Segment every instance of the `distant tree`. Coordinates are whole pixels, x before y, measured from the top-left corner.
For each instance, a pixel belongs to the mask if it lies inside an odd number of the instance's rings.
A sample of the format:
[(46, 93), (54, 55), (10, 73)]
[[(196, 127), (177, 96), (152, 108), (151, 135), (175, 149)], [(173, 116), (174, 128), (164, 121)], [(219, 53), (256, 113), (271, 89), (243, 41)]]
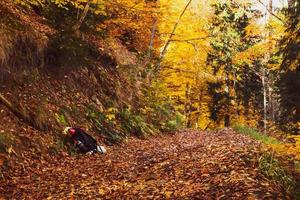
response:
[(230, 126), (231, 116), (233, 113), (235, 101), (236, 89), (236, 79), (239, 71), (238, 66), (233, 63), (233, 57), (239, 52), (246, 50), (252, 42), (246, 40), (246, 27), (250, 24), (252, 10), (250, 8), (250, 4), (246, 5), (241, 5), (237, 2), (233, 1), (222, 1), (224, 2), (219, 2), (213, 5), (214, 9), (215, 9), (213, 18), (212, 18), (210, 27), (211, 45), (212, 49), (209, 53), (207, 61), (208, 65), (212, 68), (212, 72), (215, 76), (219, 75), (223, 77), (223, 79), (215, 83), (209, 83), (209, 92), (212, 98), (212, 102), (210, 106), (211, 119), (218, 122), (223, 118), (225, 127)]
[(288, 24), (285, 36), (282, 41), (281, 46), (280, 52), (283, 57), (283, 61), (281, 67), (283, 72), (281, 78), (280, 84), (281, 90), (281, 102), (282, 106), (281, 121), (282, 125), (288, 130), (294, 133), (300, 133), (300, 75), (300, 5), (299, 1), (289, 0), (289, 7), (287, 11), (288, 20)]

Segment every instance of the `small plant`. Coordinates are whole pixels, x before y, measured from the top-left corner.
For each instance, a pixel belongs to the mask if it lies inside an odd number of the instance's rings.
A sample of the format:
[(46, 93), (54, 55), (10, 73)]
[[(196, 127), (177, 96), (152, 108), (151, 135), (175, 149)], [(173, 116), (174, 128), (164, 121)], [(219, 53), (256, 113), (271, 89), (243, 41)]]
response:
[(118, 130), (118, 126), (117, 128), (113, 120), (112, 122), (109, 117), (104, 113), (100, 111), (98, 111), (94, 108), (90, 107), (92, 108), (88, 108), (87, 113), (87, 119), (91, 122), (94, 127), (99, 133), (104, 135), (110, 142), (116, 143), (121, 142), (122, 138), (121, 135), (122, 135)]
[(66, 137), (62, 137), (58, 136), (60, 137), (56, 137), (53, 145), (49, 147), (49, 152), (53, 153), (51, 154), (56, 154), (61, 151), (67, 150), (67, 152), (71, 155), (76, 155), (77, 153), (75, 146), (70, 143)]
[(185, 121), (184, 117), (181, 113), (177, 112), (176, 112), (174, 117), (165, 124), (164, 130), (167, 131), (174, 131), (178, 129), (183, 127), (185, 123)]
[(66, 144), (65, 139), (61, 138), (63, 137), (58, 137), (56, 138), (55, 139), (54, 144), (49, 147), (49, 152), (57, 154), (58, 152), (63, 150), (64, 148), (65, 150), (65, 146)]
[(67, 126), (68, 123), (64, 114), (60, 114), (56, 113), (55, 115), (56, 121), (60, 124), (64, 126)]
[(63, 150), (65, 148), (66, 144), (66, 140), (63, 138), (57, 138), (55, 142), (55, 146), (56, 146), (58, 150)]
[(1, 133), (0, 134), (0, 153), (8, 153), (8, 149), (12, 146), (14, 142), (14, 138), (13, 135), (12, 135), (8, 133), (3, 132)]
[(143, 138), (149, 135), (152, 135), (156, 133), (157, 131), (151, 124), (147, 123), (146, 122), (142, 115), (136, 114), (131, 111), (128, 108), (124, 108), (119, 114), (122, 130), (123, 130), (126, 132)]

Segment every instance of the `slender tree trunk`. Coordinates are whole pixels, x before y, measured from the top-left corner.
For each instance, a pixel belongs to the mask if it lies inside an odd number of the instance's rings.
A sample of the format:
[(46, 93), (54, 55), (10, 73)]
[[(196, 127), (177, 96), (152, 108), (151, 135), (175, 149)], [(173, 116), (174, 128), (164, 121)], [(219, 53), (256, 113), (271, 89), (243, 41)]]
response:
[(272, 14), (273, 12), (273, 0), (269, 0), (269, 9), (271, 12)]
[[(175, 33), (179, 24), (181, 20), (181, 19), (185, 13), (190, 4), (191, 4), (192, 0), (189, 0), (188, 2), (181, 13), (179, 17), (172, 30), (171, 34), (170, 34), (168, 39), (165, 44), (160, 54), (159, 60), (161, 61), (165, 55)], [(157, 68), (156, 72), (157, 71), (159, 71), (161, 67), (159, 62)]]
[(276, 94), (274, 89), (275, 87), (275, 83), (274, 74), (273, 74), (270, 72), (268, 92), (269, 94), (268, 93), (269, 99), (269, 115), (272, 121), (275, 122), (276, 118), (276, 113), (275, 109), (276, 101), (276, 97), (275, 93)]
[[(271, 53), (271, 49), (270, 47), (265, 57), (265, 66), (262, 66), (261, 79), (262, 83), (263, 97), (263, 126), (264, 134), (266, 134), (267, 130), (267, 126), (268, 110), (267, 93), (269, 90), (269, 84), (270, 86), (267, 76), (267, 69), (266, 69), (268, 61), (270, 60)], [(269, 0), (267, 9), (269, 10), (267, 11), (266, 12), (266, 23), (270, 20), (272, 11), (273, 11), (273, 1), (271, 0)], [(272, 32), (268, 31), (265, 36), (265, 40), (270, 43), (269, 38), (271, 37), (271, 33)]]
[(151, 32), (150, 43), (149, 41), (148, 56), (147, 54), (148, 59), (151, 59), (153, 48), (154, 38), (155, 38), (155, 34), (157, 27), (157, 21), (159, 20), (155, 19), (154, 20)]
[(224, 120), (224, 125), (225, 127), (229, 127), (230, 125), (230, 81), (229, 72), (229, 68), (228, 66), (226, 70), (225, 68), (226, 78), (225, 76), (226, 87), (225, 91), (226, 95), (226, 108)]
[(191, 87), (189, 83), (186, 84), (185, 100), (185, 111), (186, 123), (186, 127), (190, 128), (191, 124), (190, 118), (191, 104), (190, 94), (191, 92)]
[(201, 113), (202, 113), (202, 101), (204, 93), (204, 92), (202, 88), (199, 93), (198, 104), (199, 104), (197, 110), (196, 125), (196, 129), (200, 128), (199, 127), (198, 125)]
[[(273, 121), (274, 121), (273, 114), (273, 96), (272, 92), (273, 88), (273, 83), (272, 78), (273, 80), (272, 73), (272, 72), (269, 73), (268, 84), (268, 90), (269, 106), (268, 104), (269, 110), (269, 119)], [(268, 40), (269, 46), (268, 59), (272, 58), (271, 57), (272, 49), (272, 44), (270, 39), (272, 36), (272, 34), (271, 29), (268, 33), (269, 41)], [(273, 0), (269, 0), (269, 9), (272, 13), (273, 11)], [(271, 19), (271, 16), (270, 17)]]
[(292, 6), (294, 6), (296, 1), (294, 0), (288, 0), (288, 6), (290, 9), (294, 7)]
[(73, 32), (77, 35), (79, 35), (78, 32), (79, 34), (79, 30), (89, 10), (90, 6), (90, 5), (92, 2), (92, 0), (89, 0), (86, 5), (83, 12), (80, 17), (78, 21), (76, 23), (72, 28)]
[(239, 104), (237, 92), (237, 73), (235, 69), (234, 71), (234, 78), (233, 83), (234, 99), (234, 105), (237, 105), (235, 106), (236, 108), (236, 116), (237, 114), (236, 118), (239, 119), (240, 112), (239, 108)]
[(262, 80), (263, 96), (263, 122), (264, 134), (266, 134), (267, 126), (267, 92), (266, 75), (266, 70), (263, 66), (262, 70), (262, 74), (261, 78)]

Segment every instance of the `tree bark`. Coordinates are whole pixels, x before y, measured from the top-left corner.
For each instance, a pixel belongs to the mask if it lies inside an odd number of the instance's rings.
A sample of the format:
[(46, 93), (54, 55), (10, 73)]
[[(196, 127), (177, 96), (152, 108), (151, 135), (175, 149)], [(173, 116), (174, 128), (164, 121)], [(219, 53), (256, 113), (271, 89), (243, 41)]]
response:
[(196, 129), (200, 128), (199, 127), (199, 125), (198, 125), (200, 117), (202, 113), (202, 102), (204, 94), (204, 92), (202, 88), (199, 92), (198, 103), (199, 104), (197, 109), (196, 124)]
[(73, 32), (77, 35), (78, 35), (79, 30), (89, 10), (90, 6), (90, 5), (92, 2), (92, 0), (89, 0), (86, 5), (83, 12), (80, 17), (78, 21), (76, 23), (72, 28)]
[(288, 8), (290, 8), (290, 9), (294, 7), (295, 3), (295, 0), (288, 0)]
[(153, 46), (155, 35), (157, 25), (157, 21), (159, 20), (155, 19), (154, 20), (153, 25), (152, 27), (150, 40), (149, 44), (148, 55), (148, 59), (151, 59), (152, 52), (153, 50)]
[(186, 123), (186, 127), (189, 128), (191, 127), (191, 101), (190, 97), (191, 91), (191, 87), (189, 83), (187, 83), (186, 86), (185, 99), (186, 97), (185, 102), (185, 109)]
[(263, 66), (262, 70), (262, 74), (261, 79), (262, 79), (263, 95), (263, 122), (264, 134), (266, 134), (267, 126), (267, 93), (266, 76), (266, 70)]
[(224, 125), (225, 127), (229, 127), (230, 125), (230, 99), (231, 101), (230, 92), (230, 87), (229, 66), (227, 66), (225, 70), (226, 75), (225, 78), (226, 87), (225, 91), (226, 97), (226, 109), (225, 113), (226, 111), (224, 118)]

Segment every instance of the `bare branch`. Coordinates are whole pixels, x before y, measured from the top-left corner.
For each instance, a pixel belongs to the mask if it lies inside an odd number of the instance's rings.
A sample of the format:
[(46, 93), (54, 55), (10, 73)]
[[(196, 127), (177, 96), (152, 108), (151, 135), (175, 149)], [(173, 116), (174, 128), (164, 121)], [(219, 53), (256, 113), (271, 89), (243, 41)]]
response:
[(275, 14), (274, 13), (273, 11), (268, 8), (269, 7), (265, 5), (261, 0), (257, 0), (258, 2), (264, 6), (269, 13), (280, 21), (285, 25), (287, 24), (286, 21), (281, 18)]
[(179, 23), (180, 23), (182, 17), (191, 3), (192, 1), (193, 0), (189, 0), (188, 2), (181, 13), (177, 21), (174, 26), (172, 31), (167, 41), (164, 46), (162, 51), (160, 55), (160, 61), (163, 58), (167, 51), (167, 49), (169, 45), (170, 44), (175, 32), (177, 28)]
[(90, 6), (92, 2), (92, 0), (89, 0), (86, 5), (83, 12), (80, 17), (80, 18), (72, 28), (75, 33), (76, 35), (77, 33), (78, 32), (80, 27), (86, 16), (89, 10)]
[(172, 42), (186, 42), (199, 40), (203, 40), (208, 38), (211, 36), (204, 36), (206, 37), (201, 37), (186, 39), (175, 39), (169, 40)]

